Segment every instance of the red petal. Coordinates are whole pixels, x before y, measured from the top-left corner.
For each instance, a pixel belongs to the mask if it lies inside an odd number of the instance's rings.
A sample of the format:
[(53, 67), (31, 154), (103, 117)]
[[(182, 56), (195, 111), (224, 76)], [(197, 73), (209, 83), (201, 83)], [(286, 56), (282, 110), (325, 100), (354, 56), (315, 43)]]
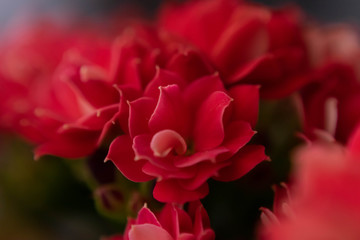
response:
[(281, 77), (282, 71), (281, 67), (273, 54), (266, 54), (250, 62), (243, 66), (235, 73), (229, 78), (227, 84), (231, 84), (236, 83), (240, 81), (248, 83), (256, 84), (260, 84), (267, 81), (272, 79), (276, 79)]
[[(83, 95), (86, 100), (96, 108), (101, 107), (119, 102), (119, 94), (117, 90), (113, 87), (111, 83), (107, 81), (108, 76), (106, 76), (106, 72), (105, 70), (95, 66), (83, 66), (78, 70), (81, 75), (71, 78), (71, 83), (78, 88), (79, 92)], [(105, 74), (105, 76), (98, 76)], [(97, 75), (96, 72), (100, 72)]]
[(178, 157), (174, 159), (174, 165), (177, 167), (181, 168), (186, 167), (193, 166), (201, 162), (206, 161), (216, 162), (217, 158), (217, 156), (221, 154), (228, 153), (228, 149), (223, 147), (220, 147), (206, 151), (201, 152), (197, 152), (189, 156), (178, 156)]
[(177, 73), (185, 80), (189, 83), (201, 77), (214, 73), (215, 71), (205, 57), (201, 55), (197, 52), (191, 49), (188, 49), (174, 55), (169, 61), (166, 68)]
[(130, 180), (136, 182), (142, 182), (151, 180), (153, 177), (143, 173), (142, 168), (145, 163), (144, 161), (134, 161), (135, 156), (132, 147), (132, 141), (127, 135), (123, 135), (116, 138), (111, 144), (109, 148), (109, 152), (106, 158), (107, 160), (111, 160), (119, 170), (122, 174)]
[(225, 25), (229, 20), (232, 10), (238, 5), (238, 1), (192, 1), (182, 5), (176, 4), (172, 5), (168, 4), (162, 10), (160, 16), (160, 23), (168, 30), (188, 39), (203, 50), (207, 50), (211, 48), (215, 41), (223, 30)]
[(122, 85), (130, 85), (138, 89), (142, 89), (141, 82), (140, 71), (139, 66), (140, 62), (138, 57), (136, 51), (140, 49), (141, 47), (131, 40), (125, 37), (121, 37), (115, 43), (112, 52), (112, 57), (110, 69), (110, 78), (112, 83)]
[(193, 232), (193, 225), (191, 216), (184, 210), (180, 208), (177, 208), (176, 210), (178, 214), (179, 224), (178, 222), (180, 229), (180, 233), (184, 233), (185, 232), (189, 233)]
[(197, 189), (193, 191), (189, 191), (184, 189), (178, 184), (177, 180), (164, 180), (156, 183), (155, 187), (153, 192), (154, 198), (161, 202), (165, 202), (184, 203), (186, 202), (200, 199), (204, 197), (208, 194), (209, 188), (208, 190), (208, 186), (206, 183), (201, 186)]
[(66, 71), (60, 73), (64, 75), (56, 76), (52, 84), (52, 88), (57, 90), (54, 93), (55, 97), (58, 101), (60, 106), (63, 106), (64, 112), (72, 119), (76, 119), (90, 113), (94, 111), (95, 108), (91, 105), (89, 103), (80, 92), (78, 88), (68, 81), (68, 77)]
[(201, 203), (200, 201), (194, 201), (189, 203), (188, 210), (189, 214), (191, 215), (194, 220), (194, 223), (200, 223), (197, 225), (201, 226), (202, 229), (209, 228), (210, 228), (210, 220), (208, 215), (205, 209)]
[(238, 121), (234, 121), (236, 122), (232, 122), (226, 126), (225, 133), (225, 139), (222, 145), (224, 147), (225, 147), (230, 150), (231, 153), (234, 154), (247, 143), (248, 143), (253, 136), (255, 132), (252, 130), (250, 125), (248, 122)]
[(169, 85), (169, 86), (160, 88), (160, 94), (158, 102), (154, 112), (149, 121), (149, 127), (154, 133), (164, 129), (171, 129), (177, 132), (182, 136), (186, 136), (189, 128), (188, 118), (189, 118), (186, 108), (185, 104), (183, 103), (182, 96), (178, 85)]
[(285, 183), (281, 183), (281, 185), (275, 185), (274, 188), (274, 193), (273, 210), (274, 214), (278, 217), (284, 217), (284, 214), (287, 214), (283, 212), (283, 207), (284, 203), (290, 203), (290, 192), (288, 187)]
[(140, 95), (140, 92), (132, 87), (128, 86), (122, 86), (114, 85), (115, 89), (116, 87), (120, 94), (120, 96), (119, 111), (117, 119), (114, 119), (114, 121), (118, 121), (119, 125), (120, 123), (121, 130), (127, 134), (129, 134), (129, 101), (131, 101), (140, 97), (142, 93)]
[[(195, 208), (194, 225), (194, 232), (196, 236), (200, 239), (212, 239), (209, 237), (215, 237), (214, 232), (210, 229), (210, 233), (208, 230), (207, 232), (207, 228), (210, 228), (210, 224), (209, 218), (204, 208), (201, 204), (200, 202), (191, 202), (189, 208)], [(194, 204), (195, 204), (195, 206), (191, 206)]]
[(198, 111), (196, 117), (194, 131), (194, 139), (195, 149), (198, 151), (202, 151), (211, 149), (218, 146), (223, 142), (224, 138), (224, 134), (223, 117), (225, 110), (230, 104), (232, 100), (230, 97), (223, 92), (218, 91), (213, 93), (203, 102)]
[(198, 237), (199, 240), (215, 240), (215, 232), (211, 229), (207, 229), (201, 233)]
[(168, 155), (173, 150), (176, 154), (181, 155), (185, 153), (187, 149), (187, 146), (185, 141), (181, 135), (174, 131), (172, 130), (166, 129), (156, 133), (152, 138), (150, 145), (150, 146), (154, 153), (154, 156), (160, 157), (164, 157)]
[(196, 173), (195, 177), (188, 179), (182, 179), (178, 181), (179, 183), (182, 187), (183, 188), (187, 190), (193, 191), (205, 184), (208, 179), (216, 175), (219, 170), (225, 167), (231, 163), (227, 162), (216, 163), (208, 162), (204, 162), (197, 165), (198, 172)]
[(139, 211), (136, 221), (135, 225), (136, 224), (146, 224), (146, 223), (154, 225), (161, 227), (161, 225), (160, 223), (152, 211), (150, 210), (145, 206)]
[(195, 236), (193, 234), (187, 233), (181, 233), (178, 238), (177, 240), (196, 240)]
[(255, 127), (256, 123), (258, 119), (259, 103), (259, 85), (239, 85), (231, 88), (230, 87), (229, 94), (234, 100), (233, 104), (233, 112), (232, 119), (237, 120), (242, 120), (250, 123), (252, 127)]
[(348, 142), (347, 147), (349, 149), (350, 153), (355, 155), (358, 156), (360, 155), (360, 124), (354, 131)]
[(166, 204), (162, 210), (161, 211), (159, 216), (159, 220), (163, 228), (167, 230), (170, 234), (170, 235), (174, 237), (174, 239), (178, 239), (178, 236), (180, 232), (179, 226), (179, 222), (178, 213), (173, 204)]
[(101, 131), (90, 130), (86, 128), (82, 128), (71, 126), (63, 125), (67, 127), (60, 132), (52, 139), (46, 142), (35, 149), (35, 159), (48, 154), (66, 158), (78, 158), (83, 157), (89, 155), (94, 151), (97, 146), (98, 139)]
[(132, 226), (129, 232), (129, 240), (174, 240), (174, 239), (167, 231), (160, 227), (150, 224), (144, 224), (140, 225), (132, 225)]
[(155, 177), (159, 179), (169, 179), (173, 178), (178, 179), (186, 179), (193, 178), (197, 172), (195, 167), (181, 168), (175, 170), (171, 169), (170, 170), (163, 167), (159, 167), (149, 162), (147, 163), (146, 163), (142, 169), (144, 173)]
[(224, 182), (236, 180), (244, 175), (254, 168), (256, 165), (268, 158), (264, 152), (264, 147), (259, 145), (248, 145), (240, 150), (239, 152), (227, 161), (231, 162), (231, 165), (222, 169), (218, 172), (218, 176), (214, 177), (213, 178), (219, 181), (224, 181)]
[(189, 84), (185, 90), (183, 94), (185, 100), (194, 111), (196, 111), (201, 103), (210, 95), (214, 92), (217, 91), (225, 91), (222, 81), (217, 74), (214, 74), (210, 76), (206, 76), (195, 81)]
[(175, 84), (179, 86), (181, 88), (186, 84), (184, 80), (182, 79), (176, 74), (172, 72), (158, 68), (157, 69), (156, 74), (153, 80), (149, 82), (144, 92), (144, 96), (152, 97), (157, 99), (159, 95), (159, 87), (165, 87), (169, 85)]
[(112, 104), (114, 105), (107, 106), (97, 110), (90, 115), (78, 120), (78, 124), (77, 122), (76, 125), (87, 127), (87, 128), (95, 130), (99, 130), (103, 129), (104, 125), (117, 113), (119, 109), (119, 105), (117, 104)]
[(153, 99), (145, 97), (143, 97), (129, 103), (130, 107), (129, 112), (129, 129), (130, 135), (133, 139), (136, 135), (143, 134), (149, 132), (149, 128), (148, 123), (149, 119), (155, 108), (156, 104), (156, 103)]
[(133, 141), (133, 147), (135, 154), (135, 159), (145, 159), (155, 166), (163, 169), (167, 171), (176, 171), (179, 169), (173, 165), (173, 156), (171, 155), (164, 157), (156, 157), (150, 147), (150, 143), (152, 138), (152, 136), (148, 134), (142, 134), (144, 135), (139, 135), (134, 138)]
[(292, 77), (284, 78), (283, 77), (283, 81), (280, 81), (276, 84), (275, 84), (261, 88), (260, 87), (260, 92), (261, 98), (266, 99), (278, 99), (283, 98), (306, 85), (312, 79), (310, 78), (309, 78), (307, 74), (303, 75), (297, 75)]
[[(257, 17), (250, 18), (241, 24), (236, 21), (226, 27), (225, 30), (218, 39), (213, 48), (210, 54), (211, 59), (215, 62), (215, 64), (225, 75), (229, 76), (238, 69), (243, 67), (244, 64), (260, 55), (264, 54), (267, 49), (267, 41), (266, 30), (263, 21)], [(228, 85), (230, 82), (226, 82)]]

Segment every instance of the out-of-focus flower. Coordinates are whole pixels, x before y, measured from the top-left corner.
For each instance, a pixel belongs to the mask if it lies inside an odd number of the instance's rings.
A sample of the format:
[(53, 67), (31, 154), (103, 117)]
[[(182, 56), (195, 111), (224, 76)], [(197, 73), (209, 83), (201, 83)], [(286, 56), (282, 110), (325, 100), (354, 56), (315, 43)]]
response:
[(167, 204), (157, 216), (145, 206), (140, 210), (136, 219), (129, 219), (123, 237), (119, 235), (107, 239), (110, 240), (152, 240), (188, 240), (192, 239), (207, 240), (212, 240), (216, 238), (214, 232), (210, 227), (210, 222), (207, 214), (200, 202), (190, 202), (187, 212), (173, 204)]
[(209, 0), (205, 1), (190, 1), (181, 5), (167, 5), (163, 8), (159, 21), (161, 26), (174, 33), (188, 40), (200, 49), (205, 52), (220, 72), (227, 86), (239, 83), (261, 84), (261, 97), (268, 98), (278, 98), (283, 97), (300, 88), (307, 80), (301, 76), (308, 68), (308, 61), (302, 29), (301, 15), (297, 9), (288, 8), (277, 10), (271, 10), (265, 7), (243, 1), (231, 0)]
[(111, 160), (128, 179), (139, 182), (146, 181), (156, 178), (157, 182), (154, 191), (154, 196), (158, 201), (180, 203), (200, 199), (207, 195), (208, 191), (207, 179), (212, 178), (222, 181), (231, 181), (241, 177), (266, 158), (263, 147), (255, 145), (246, 145), (255, 133), (252, 129), (257, 121), (258, 107), (258, 86), (252, 85), (239, 85), (226, 91), (218, 75), (211, 75), (199, 78), (190, 83), (175, 73), (158, 68), (156, 75), (146, 89), (143, 97), (130, 102), (129, 125), (129, 135), (123, 135), (117, 138), (112, 142), (107, 159)]
[(331, 136), (337, 140), (346, 143), (351, 133), (360, 120), (360, 114), (356, 110), (360, 105), (360, 67), (359, 63), (360, 51), (360, 43), (359, 38), (355, 30), (349, 27), (342, 26), (325, 28), (311, 26), (307, 31), (307, 44), (309, 49), (311, 61), (314, 68), (312, 72), (308, 74), (308, 83), (301, 91), (301, 96), (303, 104), (304, 122), (304, 128), (307, 135), (312, 138), (320, 132)]
[(18, 133), (32, 142), (39, 144), (53, 137), (63, 123), (76, 118), (85, 107), (81, 105), (80, 96), (76, 100), (73, 92), (65, 82), (54, 76), (58, 65), (63, 59), (70, 58), (71, 53), (85, 55), (89, 60), (107, 65), (106, 59), (109, 58), (109, 41), (104, 37), (99, 37), (91, 31), (88, 32), (84, 30), (76, 31), (65, 29), (55, 24), (46, 23), (36, 25), (11, 37), (6, 43), (1, 46), (1, 52), (0, 57), (1, 67), (0, 71), (1, 99), (0, 108), (2, 112), (0, 123), (2, 128), (13, 131)]
[(359, 227), (360, 217), (360, 191), (358, 186), (360, 185), (360, 163), (358, 146), (360, 142), (359, 133), (359, 128), (346, 149), (338, 144), (317, 144), (301, 149), (296, 156), (294, 177), (294, 181), (288, 194), (284, 194), (284, 189), (277, 192), (282, 196), (277, 195), (273, 213), (267, 209), (263, 209), (262, 217), (264, 224), (261, 234), (261, 239), (272, 240), (290, 240), (336, 240), (345, 239), (354, 240), (360, 238), (360, 231)]
[[(149, 27), (141, 26), (126, 29), (113, 43), (103, 36), (94, 37), (91, 33), (77, 34), (71, 34), (67, 32), (61, 32), (50, 26), (40, 28), (40, 34), (36, 31), (30, 31), (29, 37), (22, 38), (19, 44), (15, 41), (4, 50), (3, 59), (4, 65), (1, 80), (4, 101), (0, 106), (4, 109), (3, 120), (13, 129), (39, 145), (35, 152), (36, 157), (48, 154), (71, 158), (83, 157), (92, 153), (103, 141), (107, 137), (109, 132), (115, 136), (127, 131), (128, 102), (141, 96), (148, 83), (154, 76), (157, 66), (172, 69), (187, 79), (195, 78), (212, 72), (210, 65), (203, 61), (197, 61), (203, 57), (165, 33)], [(15, 59), (10, 57), (14, 54), (13, 48), (20, 50)], [(192, 65), (192, 69), (183, 69), (186, 64)], [(43, 51), (44, 46), (55, 51)], [(42, 51), (34, 51), (40, 47)], [(23, 61), (20, 56), (25, 56)]]
[(352, 67), (351, 66), (337, 63), (332, 63), (316, 70), (309, 77), (312, 82), (302, 89), (301, 94), (303, 105), (304, 129), (306, 134), (313, 140), (319, 131), (324, 132), (339, 141), (346, 143), (350, 135), (360, 120), (360, 114), (357, 110), (360, 106), (360, 84)]
[(358, 76), (360, 76), (360, 67), (359, 63), (360, 53), (360, 41), (358, 33), (356, 29), (350, 26), (346, 25), (339, 25), (320, 27), (322, 26), (312, 25), (313, 26), (308, 26), (305, 32), (307, 48), (309, 49), (309, 53), (310, 61), (313, 66), (320, 66), (329, 62), (340, 62), (354, 66), (357, 72)]

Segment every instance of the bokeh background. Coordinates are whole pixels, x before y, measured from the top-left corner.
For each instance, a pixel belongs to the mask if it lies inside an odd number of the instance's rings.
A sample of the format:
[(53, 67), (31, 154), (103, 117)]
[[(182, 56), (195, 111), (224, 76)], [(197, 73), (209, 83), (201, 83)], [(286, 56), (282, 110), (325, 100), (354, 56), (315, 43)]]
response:
[[(97, 239), (102, 236), (122, 231), (123, 225), (118, 221), (99, 214), (94, 203), (94, 196), (78, 171), (84, 163), (72, 162), (67, 162), (54, 158), (45, 159), (38, 162), (33, 162), (31, 146), (26, 145), (21, 139), (0, 135), (0, 239), (15, 240), (68, 240)], [(254, 226), (260, 214), (258, 210), (259, 206), (271, 206), (272, 193), (270, 186), (273, 182), (285, 181), (289, 166), (283, 163), (288, 163), (288, 152), (283, 152), (282, 149), (290, 149), (295, 140), (289, 136), (279, 136), (274, 146), (270, 146), (272, 150), (269, 154), (273, 159), (272, 167), (269, 163), (262, 164), (241, 180), (226, 184), (211, 182), (211, 192), (204, 202), (219, 239), (231, 240), (252, 239)], [(9, 28), (13, 22), (24, 16), (45, 14), (60, 19), (65, 16), (67, 18), (76, 16), (89, 18), (95, 21), (101, 21), (102, 17), (130, 8), (149, 16), (153, 14), (162, 1), (158, 0), (147, 1), (139, 0), (0, 0), (0, 37), (5, 28)], [(295, 1), (277, 0), (255, 0), (259, 2), (273, 6), (288, 4), (298, 4), (310, 18), (323, 23), (334, 23), (345, 22), (354, 25), (360, 24), (360, 2), (356, 0), (299, 0)], [(287, 128), (292, 132), (297, 128), (296, 120), (283, 122), (281, 121), (295, 115), (286, 103), (273, 103), (263, 107), (271, 112), (263, 112), (268, 120), (275, 116), (277, 124), (270, 131)], [(275, 178), (269, 174), (270, 167), (275, 174)], [(260, 122), (258, 128), (264, 124)]]
[[(31, 9), (35, 11), (50, 11), (54, 13), (61, 11), (72, 11), (80, 14), (94, 17), (95, 16), (100, 16), (114, 10), (130, 5), (136, 6), (141, 8), (148, 12), (152, 12), (163, 1), (159, 0), (146, 1), (142, 0), (0, 0), (0, 21), (3, 24), (15, 15), (23, 12), (23, 13)], [(360, 2), (357, 0), (344, 0), (340, 1), (336, 0), (253, 0), (272, 6), (295, 3), (303, 8), (306, 13), (320, 21), (327, 22), (335, 22), (344, 21), (354, 23), (360, 23)]]

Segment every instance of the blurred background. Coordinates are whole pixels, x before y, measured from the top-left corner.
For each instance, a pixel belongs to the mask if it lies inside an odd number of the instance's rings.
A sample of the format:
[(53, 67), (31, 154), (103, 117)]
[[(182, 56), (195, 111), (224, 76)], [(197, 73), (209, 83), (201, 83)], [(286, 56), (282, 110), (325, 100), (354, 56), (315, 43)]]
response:
[[(84, 239), (91, 240), (118, 232), (123, 231), (124, 222), (98, 213), (96, 202), (96, 197), (82, 177), (86, 172), (79, 173), (78, 169), (83, 168), (82, 163), (72, 162), (64, 162), (54, 157), (34, 163), (31, 147), (25, 144), (22, 140), (0, 135), (0, 239), (15, 240), (80, 240)], [(259, 216), (258, 207), (262, 205), (270, 207), (272, 195), (268, 173), (269, 164), (265, 162), (244, 178), (229, 184), (211, 182), (211, 192), (204, 202), (210, 216), (211, 221), (219, 239), (252, 239), (254, 224)], [(141, 12), (150, 17), (160, 4), (160, 0), (145, 1), (137, 0), (0, 0), (0, 30), (6, 28), (22, 16), (44, 14), (57, 18), (74, 16), (86, 17), (96, 21), (101, 21), (102, 17), (129, 8), (136, 12)], [(311, 19), (325, 23), (332, 23), (345, 22), (355, 25), (360, 23), (360, 2), (356, 0), (324, 0), (299, 0), (295, 1), (277, 0), (255, 0), (272, 6), (297, 3)], [(277, 117), (278, 126), (274, 126), (272, 130), (286, 127), (296, 130), (297, 126), (286, 126), (280, 120), (289, 117), (289, 112), (285, 109), (279, 109), (277, 105), (265, 106), (272, 111), (272, 115)], [(276, 146), (272, 146), (272, 156), (286, 156), (280, 149), (284, 143), (292, 145), (294, 140), (288, 141), (290, 136), (283, 136), (282, 141)], [(276, 182), (286, 180), (286, 174), (289, 166), (280, 165), (273, 161), (273, 167), (278, 170)], [(237, 206), (236, 211), (230, 206)]]
[[(2, 24), (6, 23), (11, 18), (20, 13), (24, 13), (30, 11), (52, 12), (54, 14), (58, 14), (63, 11), (70, 11), (75, 13), (92, 17), (98, 17), (112, 11), (116, 11), (120, 8), (131, 5), (150, 13), (163, 1), (159, 0), (146, 1), (138, 0), (0, 0), (0, 20)], [(315, 1), (311, 0), (253, 0), (256, 2), (260, 2), (272, 6), (287, 4), (291, 4), (295, 3), (303, 8), (306, 13), (319, 21), (328, 22), (335, 22), (344, 21), (352, 23), (360, 23), (360, 2), (357, 0), (344, 0), (340, 1), (336, 0), (319, 0)]]

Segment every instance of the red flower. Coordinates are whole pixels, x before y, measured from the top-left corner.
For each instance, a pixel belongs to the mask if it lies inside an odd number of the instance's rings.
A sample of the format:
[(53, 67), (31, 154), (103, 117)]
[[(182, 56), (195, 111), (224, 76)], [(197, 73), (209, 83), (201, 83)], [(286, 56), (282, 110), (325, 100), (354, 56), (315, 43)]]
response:
[[(115, 136), (127, 131), (128, 102), (141, 96), (142, 92), (153, 77), (158, 66), (176, 71), (179, 75), (190, 80), (214, 72), (202, 56), (167, 34), (150, 28), (141, 26), (126, 29), (112, 44), (106, 38), (101, 36), (94, 37), (91, 32), (80, 31), (76, 34), (49, 26), (41, 27), (39, 31), (29, 31), (29, 35), (24, 36), (19, 43), (15, 41), (5, 49), (1, 60), (5, 63), (0, 84), (3, 85), (0, 107), (3, 111), (2, 122), (12, 129), (39, 145), (35, 152), (36, 157), (48, 154), (71, 158), (83, 157), (90, 154), (100, 145), (110, 132)], [(44, 46), (55, 51), (43, 51)], [(191, 69), (184, 68), (191, 64)], [(16, 53), (16, 58), (10, 58)], [(35, 51), (38, 47), (41, 51)]]
[(62, 91), (67, 87), (53, 76), (57, 66), (65, 55), (69, 56), (71, 52), (86, 55), (89, 61), (95, 60), (102, 63), (107, 56), (109, 45), (106, 38), (94, 37), (93, 33), (83, 30), (75, 32), (71, 30), (62, 28), (55, 24), (48, 23), (36, 25), (11, 37), (6, 43), (1, 46), (0, 60), (2, 67), (0, 71), (0, 96), (1, 100), (0, 107), (2, 114), (0, 121), (2, 127), (18, 133), (34, 143), (41, 143), (52, 137), (62, 123), (77, 116), (80, 109), (79, 102), (74, 101), (73, 94), (69, 88), (67, 92)]
[[(53, 137), (42, 144), (36, 151), (36, 155), (51, 154), (64, 157), (80, 157), (88, 155), (97, 148), (109, 133), (116, 136), (128, 132), (128, 101), (132, 101), (140, 97), (145, 89), (151, 88), (148, 83), (153, 79), (157, 66), (171, 69), (190, 81), (193, 79), (213, 71), (201, 55), (172, 38), (164, 32), (160, 32), (154, 29), (141, 26), (126, 29), (122, 35), (116, 39), (113, 45), (109, 66), (93, 63), (81, 57), (72, 57), (58, 68), (57, 75), (60, 83), (69, 85), (61, 90), (57, 85), (57, 90), (60, 94), (59, 99), (65, 94), (73, 94), (72, 98), (64, 99), (68, 111), (71, 106), (68, 101), (79, 103), (80, 111), (75, 110), (77, 116), (64, 124)], [(185, 67), (192, 65), (190, 69)]]
[(301, 76), (308, 67), (308, 60), (302, 32), (300, 13), (292, 9), (285, 9), (273, 11), (261, 6), (242, 1), (230, 0), (208, 0), (206, 1), (191, 1), (182, 5), (168, 5), (164, 7), (160, 16), (160, 25), (179, 36), (188, 40), (204, 52), (219, 70), (227, 86), (237, 83), (248, 83), (261, 85), (261, 96), (267, 98), (281, 98), (302, 87), (304, 80)]
[(356, 110), (360, 105), (360, 85), (359, 81), (360, 75), (359, 67), (360, 47), (358, 34), (353, 29), (348, 26), (336, 26), (325, 27), (311, 26), (306, 30), (307, 40), (307, 44), (312, 64), (314, 68), (307, 76), (309, 83), (301, 91), (301, 95), (303, 103), (304, 123), (304, 128), (307, 135), (312, 139), (318, 135), (330, 137), (342, 142), (346, 143), (351, 133), (360, 120), (360, 114)]
[(172, 72), (158, 69), (156, 76), (147, 86), (143, 97), (129, 103), (130, 107), (129, 122), (129, 135), (124, 135), (115, 139), (111, 145), (107, 158), (113, 161), (122, 173), (131, 180), (138, 182), (146, 181), (156, 178), (157, 182), (154, 191), (154, 197), (160, 201), (181, 203), (202, 198), (207, 195), (208, 191), (207, 179), (211, 177), (221, 181), (231, 181), (241, 177), (266, 158), (263, 147), (253, 145), (245, 146), (255, 133), (251, 128), (255, 125), (257, 119), (258, 103), (258, 86), (250, 85), (243, 85), (232, 88), (229, 92), (225, 90), (218, 75), (207, 76), (188, 82)]
[(129, 219), (123, 238), (120, 235), (109, 239), (138, 240), (189, 240), (193, 239), (206, 240), (211, 240), (215, 239), (215, 235), (213, 231), (210, 227), (209, 217), (200, 202), (192, 202), (189, 206), (188, 212), (187, 212), (173, 204), (167, 204), (157, 216), (145, 206), (140, 210), (136, 219)]
[(312, 139), (321, 131), (332, 136), (337, 140), (346, 143), (351, 133), (360, 120), (360, 114), (357, 110), (360, 106), (360, 84), (356, 75), (353, 67), (349, 65), (337, 63), (329, 63), (316, 70), (308, 76), (310, 80), (308, 85), (302, 89), (301, 94), (303, 103), (304, 121), (304, 125), (305, 133)]
[(317, 144), (301, 149), (296, 156), (294, 179), (294, 182), (287, 197), (276, 200), (275, 215), (265, 208), (262, 215), (265, 225), (262, 229), (262, 239), (271, 240), (281, 240), (286, 239), (299, 240), (360, 239), (360, 230), (359, 226), (360, 218), (360, 191), (358, 187), (360, 184), (360, 163), (358, 147), (360, 143), (359, 133), (360, 129), (358, 129), (347, 149), (337, 144)]
[(2, 43), (0, 54), (1, 69), (0, 70), (0, 99), (0, 107), (2, 114), (0, 118), (0, 124), (2, 128), (19, 132), (31, 141), (38, 142), (43, 139), (43, 134), (34, 134), (31, 128), (26, 126), (29, 122), (27, 118), (34, 114), (34, 109), (37, 107), (56, 105), (52, 98), (52, 93), (49, 89), (51, 84), (49, 79), (54, 70), (61, 59), (64, 51), (74, 45), (76, 40), (79, 40), (80, 34), (75, 36), (73, 32), (63, 29), (56, 25), (48, 23), (40, 23), (30, 28), (15, 33), (17, 34), (10, 34)]

